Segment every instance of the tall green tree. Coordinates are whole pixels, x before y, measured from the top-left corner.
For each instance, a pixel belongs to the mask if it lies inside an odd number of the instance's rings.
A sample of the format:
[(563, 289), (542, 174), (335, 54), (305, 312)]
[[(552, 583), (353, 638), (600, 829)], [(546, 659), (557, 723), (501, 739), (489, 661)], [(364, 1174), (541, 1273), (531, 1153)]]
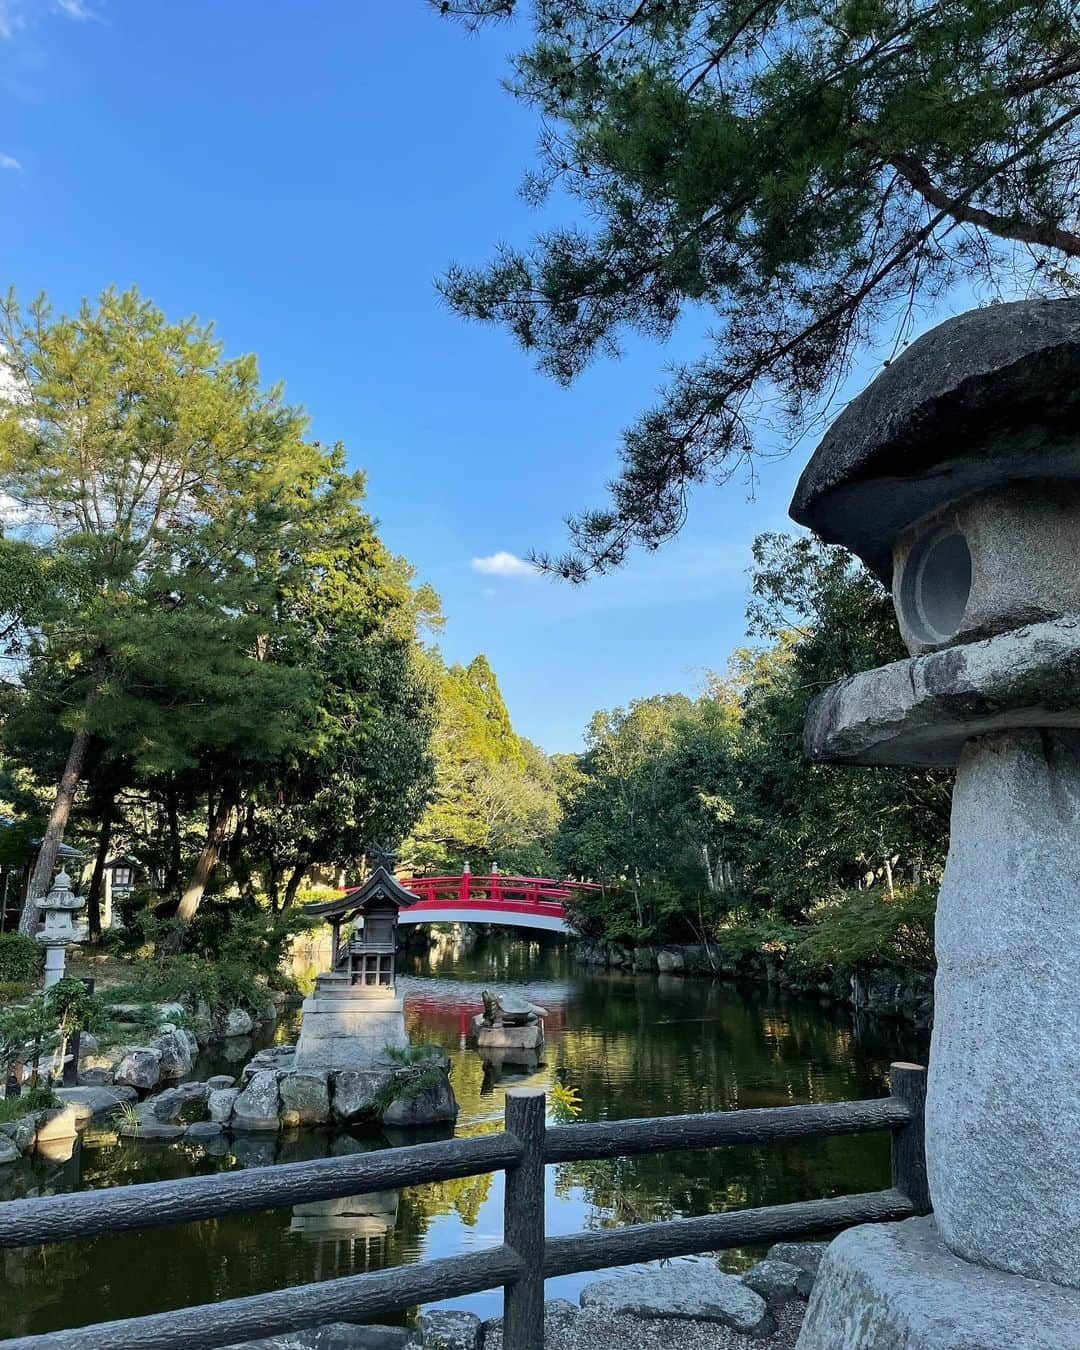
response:
[(538, 167), (526, 177), (525, 195), (539, 202), (555, 191), (580, 207), (583, 223), (547, 229), (526, 249), (502, 247), (488, 268), (451, 267), (442, 290), (461, 315), (504, 325), (558, 381), (571, 382), (597, 355), (612, 355), (628, 330), (664, 340), (684, 313), (708, 315), (714, 336), (698, 361), (678, 368), (660, 400), (625, 431), (621, 470), (608, 505), (570, 518), (574, 549), (544, 564), (575, 580), (620, 563), (634, 543), (654, 548), (682, 527), (690, 484), (728, 478), (752, 459), (761, 427), (779, 420), (795, 434), (805, 431), (862, 349), (894, 350), (910, 334), (915, 308), (958, 283), (1039, 294), (1076, 289), (1080, 254), (1080, 28), (1072, 0), (535, 0), (429, 0), (437, 11), (473, 27), (521, 16), (532, 42), (514, 61), (509, 89), (543, 118)]
[(362, 492), (362, 480), (343, 471), (341, 454), (305, 440), (306, 419), (274, 390), (261, 387), (254, 357), (226, 358), (211, 329), (191, 320), (174, 323), (135, 292), (107, 292), (73, 316), (55, 317), (43, 300), (24, 312), (10, 295), (1, 309), (0, 483), (8, 531), (69, 580), (65, 591), (27, 626), (24, 706), (7, 727), (8, 744), (20, 742), (20, 722), (49, 723), (69, 737), (22, 924), (34, 925), (37, 898), (47, 889), (78, 785), (95, 751), (118, 747), (140, 777), (197, 775), (207, 795), (207, 834), (180, 902), (180, 916), (191, 917), (219, 860), (245, 785), (269, 775), (315, 716), (318, 674), (288, 651), (292, 630), (282, 623), (282, 598), (310, 585), (322, 547), (330, 547), (339, 516)]

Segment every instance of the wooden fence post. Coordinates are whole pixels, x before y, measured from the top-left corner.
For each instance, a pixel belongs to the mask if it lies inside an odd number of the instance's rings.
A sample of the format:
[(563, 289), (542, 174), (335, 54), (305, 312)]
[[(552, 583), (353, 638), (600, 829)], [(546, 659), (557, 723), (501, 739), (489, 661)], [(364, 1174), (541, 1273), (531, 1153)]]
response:
[(912, 1113), (911, 1122), (892, 1134), (892, 1186), (913, 1202), (920, 1213), (931, 1213), (932, 1204), (928, 1185), (925, 1146), (924, 1121), (927, 1086), (927, 1072), (924, 1066), (900, 1062), (890, 1065), (891, 1096), (907, 1105)]
[(508, 1089), (505, 1099), (505, 1129), (522, 1143), (524, 1155), (519, 1165), (507, 1170), (505, 1178), (504, 1241), (522, 1259), (522, 1273), (515, 1282), (504, 1286), (503, 1350), (544, 1350), (544, 1280), (545, 1222), (544, 1152), (546, 1097), (542, 1089)]

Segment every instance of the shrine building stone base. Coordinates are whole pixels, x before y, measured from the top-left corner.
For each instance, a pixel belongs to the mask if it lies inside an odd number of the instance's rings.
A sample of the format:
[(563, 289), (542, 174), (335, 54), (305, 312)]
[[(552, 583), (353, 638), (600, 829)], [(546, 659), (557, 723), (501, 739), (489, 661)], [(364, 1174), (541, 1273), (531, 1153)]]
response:
[(959, 1258), (943, 1245), (931, 1216), (893, 1224), (867, 1225), (849, 1229), (831, 1244), (821, 1264), (796, 1350), (1080, 1350), (1080, 1290), (993, 1270)]
[(406, 1049), (409, 1044), (404, 1017), (403, 1000), (390, 993), (383, 993), (350, 984), (346, 976), (331, 973), (319, 976), (312, 994), (303, 1002), (301, 1030), (294, 1062), (295, 1070), (324, 1069), (328, 1070), (370, 1068), (386, 1060), (386, 1049)]

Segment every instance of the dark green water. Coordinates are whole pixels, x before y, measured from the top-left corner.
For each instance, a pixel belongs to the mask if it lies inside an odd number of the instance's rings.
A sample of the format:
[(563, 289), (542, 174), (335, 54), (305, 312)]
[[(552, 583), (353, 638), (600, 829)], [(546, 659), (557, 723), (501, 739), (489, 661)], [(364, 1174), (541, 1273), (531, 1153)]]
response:
[[(626, 976), (584, 972), (559, 943), (498, 938), (466, 953), (447, 944), (408, 962), (400, 987), (413, 1040), (438, 1041), (451, 1054), (461, 1136), (499, 1127), (505, 1086), (566, 1084), (579, 1091), (586, 1120), (884, 1096), (889, 1061), (925, 1058), (924, 1036), (899, 1025), (856, 1023), (850, 1013), (771, 995), (766, 989), (663, 976)], [(225, 1299), (495, 1245), (501, 1240), (502, 1177), (498, 1175), (423, 1186), (300, 1211), (282, 1210), (0, 1254), (0, 1336), (27, 1334)], [(548, 1169), (548, 1231), (557, 1235), (610, 1225), (875, 1189), (888, 1184), (888, 1140), (881, 1135), (766, 1149), (743, 1148), (556, 1166)], [(280, 1138), (238, 1137), (216, 1155), (199, 1146), (122, 1143), (106, 1130), (86, 1134), (67, 1163), (36, 1160), (12, 1165), (0, 1179), (0, 1198), (127, 1184), (387, 1146), (386, 1138), (310, 1131)], [(485, 1064), (463, 1039), (484, 987), (519, 989), (550, 1010), (544, 1064), (531, 1069)], [(550, 1281), (548, 1295), (574, 1298), (590, 1275)], [(498, 1312), (499, 1294), (491, 1293), (457, 1301), (487, 1317)], [(720, 1258), (730, 1269), (746, 1263), (754, 1253), (733, 1251)]]

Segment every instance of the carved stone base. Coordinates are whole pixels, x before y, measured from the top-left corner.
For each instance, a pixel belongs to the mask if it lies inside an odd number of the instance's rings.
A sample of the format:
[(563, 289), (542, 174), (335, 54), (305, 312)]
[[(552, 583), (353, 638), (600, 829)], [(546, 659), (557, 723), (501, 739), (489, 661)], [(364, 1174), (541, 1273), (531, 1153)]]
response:
[(386, 1048), (405, 1049), (409, 1043), (404, 1021), (403, 1000), (392, 995), (352, 985), (334, 974), (317, 977), (315, 990), (303, 1003), (301, 1030), (294, 1063), (296, 1070), (321, 1069), (354, 1069), (371, 1067), (386, 1059)]
[(831, 1244), (821, 1264), (799, 1339), (798, 1350), (1080, 1350), (1080, 1291), (986, 1268), (958, 1258), (943, 1245), (932, 1217), (849, 1229)]

